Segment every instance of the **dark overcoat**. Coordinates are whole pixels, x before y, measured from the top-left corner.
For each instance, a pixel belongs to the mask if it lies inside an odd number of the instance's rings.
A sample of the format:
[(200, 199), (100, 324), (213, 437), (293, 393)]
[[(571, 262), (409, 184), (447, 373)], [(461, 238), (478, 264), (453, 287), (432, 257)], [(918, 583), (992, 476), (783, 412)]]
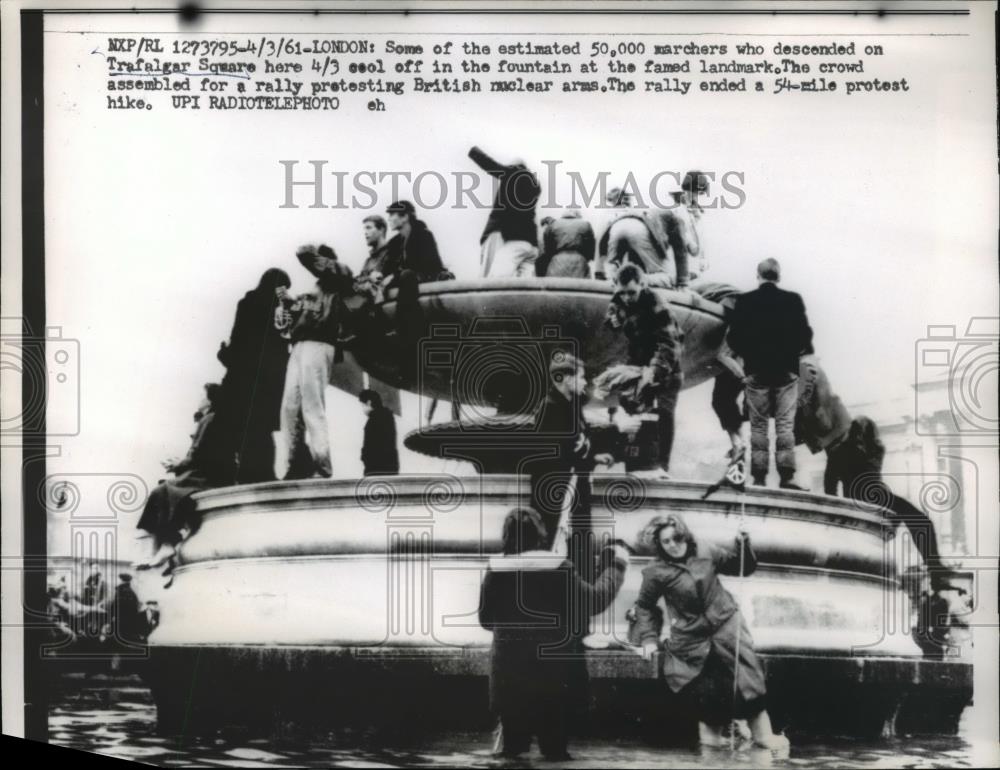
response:
[(603, 569), (593, 584), (585, 582), (569, 562), (547, 551), (530, 551), (491, 558), (481, 589), (479, 621), (484, 628), (493, 632), (490, 679), (490, 704), (495, 714), (502, 715), (530, 704), (562, 709), (584, 704), (588, 677), (582, 642), (572, 629), (576, 623), (572, 613), (583, 612), (588, 617), (602, 612), (614, 599), (624, 580), (626, 562), (616, 560)]

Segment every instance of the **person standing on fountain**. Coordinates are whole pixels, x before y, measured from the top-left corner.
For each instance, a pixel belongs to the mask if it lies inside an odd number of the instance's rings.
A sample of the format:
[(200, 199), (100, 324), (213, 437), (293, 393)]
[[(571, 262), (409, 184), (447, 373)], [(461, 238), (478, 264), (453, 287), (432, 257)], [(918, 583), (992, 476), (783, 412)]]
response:
[(541, 752), (547, 760), (568, 760), (568, 729), (575, 708), (586, 708), (588, 675), (583, 645), (571, 630), (611, 605), (624, 581), (629, 555), (621, 546), (608, 547), (601, 555), (600, 575), (593, 581), (585, 580), (571, 564), (546, 549), (546, 529), (536, 511), (517, 508), (508, 514), (503, 525), (502, 555), (491, 558), (480, 590), (479, 621), (483, 628), (493, 632), (490, 678), (490, 706), (500, 721), (494, 753), (511, 759), (529, 750), (533, 736), (537, 736)]
[(641, 535), (645, 545), (655, 551), (656, 559), (645, 569), (636, 604), (637, 627), (643, 658), (650, 659), (659, 646), (659, 629), (655, 618), (658, 602), (663, 597), (670, 617), (670, 635), (664, 660), (664, 676), (670, 690), (689, 700), (697, 711), (700, 743), (711, 746), (723, 746), (722, 728), (733, 719), (748, 719), (755, 744), (776, 751), (788, 751), (788, 739), (774, 734), (765, 705), (766, 688), (763, 668), (754, 650), (753, 641), (736, 601), (719, 580), (718, 574), (745, 576), (754, 573), (757, 562), (745, 531), (737, 535), (735, 552), (720, 549), (702, 550), (681, 516), (673, 514), (651, 520)]
[(352, 291), (353, 278), (348, 268), (340, 264), (334, 251), (325, 244), (317, 248), (308, 245), (297, 252), (298, 259), (318, 279), (314, 290), (299, 297), (292, 308), (293, 319), (291, 329), (292, 349), (287, 368), (281, 408), (281, 431), (287, 452), (285, 479), (309, 478), (316, 474), (329, 478), (332, 474), (328, 428), (325, 407), (325, 390), (330, 381), (332, 369), (338, 358), (336, 346), (344, 315), (342, 298)]
[(483, 277), (528, 277), (536, 275), (534, 265), (538, 255), (538, 239), (535, 214), (541, 191), (537, 178), (520, 159), (515, 160), (509, 165), (500, 164), (477, 147), (471, 147), (469, 157), (483, 170), (496, 179), (494, 204), (481, 237), (481, 273)]
[(364, 475), (394, 475), (399, 473), (399, 461), (397, 448), (395, 419), (392, 411), (383, 405), (380, 394), (374, 390), (366, 389), (359, 394), (359, 400), (368, 418), (364, 430), (364, 436), (361, 457), (364, 467)]
[(582, 362), (573, 355), (563, 351), (553, 353), (549, 368), (550, 388), (533, 427), (538, 437), (549, 437), (557, 451), (555, 456), (530, 461), (531, 505), (539, 514), (546, 529), (546, 548), (551, 548), (559, 535), (558, 529), (567, 494), (571, 494), (569, 484), (574, 474), (576, 479), (568, 525), (571, 531), (565, 535), (578, 535), (569, 551), (576, 567), (587, 573), (589, 549), (579, 547), (580, 537), (590, 537), (590, 474), (596, 463), (611, 464), (615, 460), (608, 454), (593, 455), (583, 408), (587, 383)]
[(796, 469), (794, 429), (797, 403), (800, 356), (811, 350), (812, 334), (802, 299), (798, 294), (779, 289), (780, 266), (776, 259), (762, 260), (757, 269), (759, 288), (738, 297), (733, 309), (727, 340), (733, 351), (742, 358), (746, 374), (745, 395), (751, 425), (751, 474), (755, 485), (764, 487), (769, 467), (769, 419), (774, 418), (776, 438), (776, 461), (782, 489), (802, 490), (794, 481)]
[(669, 480), (669, 470), (674, 434), (676, 404), (682, 383), (681, 359), (683, 352), (683, 334), (668, 306), (647, 285), (647, 279), (641, 268), (628, 263), (618, 273), (616, 279), (616, 292), (610, 310), (621, 313), (621, 329), (628, 341), (628, 364), (641, 369), (635, 393), (640, 404), (647, 405), (655, 401), (655, 410), (658, 419), (657, 432), (657, 477)]
[(217, 358), (228, 369), (221, 383), (220, 420), (232, 439), (237, 461), (236, 483), (254, 483), (275, 480), (273, 432), (280, 428), (280, 410), (289, 353), (288, 342), (274, 324), (275, 312), (287, 296), (290, 278), (283, 270), (271, 268), (263, 274), (257, 287), (245, 294), (238, 304), (229, 342), (222, 345)]

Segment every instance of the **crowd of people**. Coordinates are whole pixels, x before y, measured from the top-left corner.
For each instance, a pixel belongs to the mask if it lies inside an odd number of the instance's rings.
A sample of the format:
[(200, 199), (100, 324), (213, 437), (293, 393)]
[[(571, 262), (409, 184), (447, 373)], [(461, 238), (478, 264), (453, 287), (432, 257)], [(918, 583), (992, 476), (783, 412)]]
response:
[(79, 591), (72, 592), (65, 575), (50, 580), (47, 589), (48, 604), (46, 609), (51, 639), (49, 647), (55, 655), (68, 653), (81, 654), (138, 652), (159, 621), (158, 602), (152, 599), (142, 603), (132, 587), (132, 574), (124, 572), (118, 574), (119, 584), (111, 591), (97, 561), (88, 564), (88, 573)]

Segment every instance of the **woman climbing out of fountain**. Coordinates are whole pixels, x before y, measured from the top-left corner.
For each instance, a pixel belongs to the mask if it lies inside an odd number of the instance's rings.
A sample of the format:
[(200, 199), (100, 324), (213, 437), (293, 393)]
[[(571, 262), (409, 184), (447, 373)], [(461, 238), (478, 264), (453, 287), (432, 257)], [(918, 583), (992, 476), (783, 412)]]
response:
[(720, 582), (718, 575), (752, 575), (757, 561), (745, 532), (739, 531), (735, 551), (702, 549), (681, 516), (673, 514), (652, 519), (641, 534), (646, 547), (654, 550), (657, 558), (643, 571), (643, 579), (635, 607), (642, 656), (648, 660), (659, 647), (659, 630), (655, 621), (657, 602), (663, 597), (671, 622), (664, 660), (665, 681), (672, 691), (689, 700), (699, 718), (699, 740), (709, 746), (723, 746), (722, 728), (733, 719), (747, 719), (756, 745), (775, 751), (787, 751), (789, 744), (784, 736), (774, 734), (765, 705), (765, 676), (747, 627), (736, 601)]
[(599, 573), (592, 583), (584, 580), (568, 561), (545, 549), (546, 531), (539, 514), (529, 509), (514, 509), (506, 516), (502, 534), (503, 555), (492, 557), (481, 588), (479, 619), (481, 626), (493, 632), (490, 680), (490, 707), (500, 721), (494, 750), (498, 756), (515, 757), (529, 750), (533, 736), (537, 736), (542, 754), (549, 760), (567, 759), (569, 723), (575, 708), (586, 707), (588, 674), (580, 635), (572, 633), (579, 612), (593, 617), (612, 603), (624, 581), (629, 553), (621, 546), (607, 547), (601, 554)]

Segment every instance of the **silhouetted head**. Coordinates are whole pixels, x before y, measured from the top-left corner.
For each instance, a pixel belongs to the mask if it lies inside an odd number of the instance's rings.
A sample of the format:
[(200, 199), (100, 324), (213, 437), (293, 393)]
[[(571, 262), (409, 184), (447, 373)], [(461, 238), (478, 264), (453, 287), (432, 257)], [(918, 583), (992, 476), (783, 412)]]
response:
[(847, 442), (867, 459), (880, 459), (884, 456), (885, 448), (880, 438), (877, 426), (870, 418), (862, 416), (853, 419), (849, 429)]
[(767, 282), (778, 283), (780, 280), (780, 264), (776, 259), (768, 258), (761, 261), (757, 267), (757, 277), (759, 283)]
[(289, 276), (284, 270), (277, 268), (270, 268), (263, 273), (256, 290), (270, 294), (274, 294), (279, 287), (287, 288), (291, 286), (291, 282)]
[(380, 394), (374, 390), (368, 389), (360, 391), (359, 400), (363, 406), (364, 411), (366, 415), (370, 414), (373, 410), (383, 408), (383, 403)]
[(414, 205), (410, 201), (404, 200), (399, 200), (392, 203), (387, 207), (386, 211), (388, 219), (388, 224), (392, 229), (396, 230), (408, 223), (412, 225), (416, 218), (416, 213)]
[(502, 551), (506, 556), (543, 548), (546, 541), (546, 532), (545, 527), (538, 513), (528, 508), (517, 508), (510, 511), (504, 521), (502, 536)]

